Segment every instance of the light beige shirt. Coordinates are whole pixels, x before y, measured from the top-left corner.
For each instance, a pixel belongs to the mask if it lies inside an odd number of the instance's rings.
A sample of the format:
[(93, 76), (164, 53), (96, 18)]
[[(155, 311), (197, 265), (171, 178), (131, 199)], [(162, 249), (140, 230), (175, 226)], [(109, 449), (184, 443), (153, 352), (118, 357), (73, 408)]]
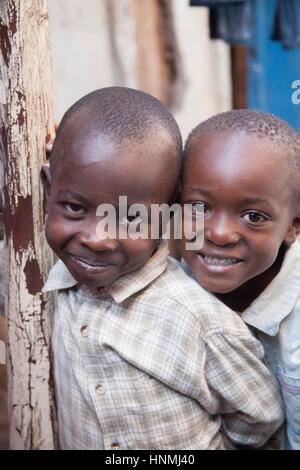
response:
[(177, 261), (168, 258), (167, 243), (163, 242), (157, 251), (143, 267), (118, 279), (110, 289), (92, 289), (79, 286), (60, 259), (51, 271), (43, 291), (59, 290), (54, 322), (53, 343), (54, 364), (58, 410), (60, 447), (66, 449), (224, 449), (229, 446), (223, 430), (235, 444), (261, 446), (283, 421), (282, 404), (276, 381), (263, 363), (263, 349), (239, 317), (198, 285), (195, 281), (186, 275)]
[(281, 268), (278, 274), (266, 288), (251, 304), (242, 314), (242, 319), (252, 327), (255, 335), (264, 347), (266, 361), (279, 382), (286, 412), (285, 437), (283, 432), (276, 436), (277, 444), (273, 439), (269, 444), (289, 450), (300, 450), (300, 244), (297, 240), (286, 252)]

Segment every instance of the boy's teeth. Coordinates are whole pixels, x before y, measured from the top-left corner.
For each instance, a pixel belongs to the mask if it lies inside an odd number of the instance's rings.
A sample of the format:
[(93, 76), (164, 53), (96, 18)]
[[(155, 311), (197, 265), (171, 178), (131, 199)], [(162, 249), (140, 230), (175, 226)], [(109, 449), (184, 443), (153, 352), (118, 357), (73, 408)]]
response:
[(238, 260), (234, 258), (227, 258), (221, 259), (223, 258), (217, 258), (206, 256), (204, 256), (204, 260), (209, 264), (220, 265), (227, 265), (236, 263)]

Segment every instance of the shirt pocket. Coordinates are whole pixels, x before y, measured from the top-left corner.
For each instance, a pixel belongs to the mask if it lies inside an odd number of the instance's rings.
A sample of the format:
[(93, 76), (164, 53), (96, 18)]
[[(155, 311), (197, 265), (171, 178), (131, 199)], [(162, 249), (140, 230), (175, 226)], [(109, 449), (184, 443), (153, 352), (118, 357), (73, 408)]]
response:
[(294, 449), (300, 449), (300, 377), (297, 377), (289, 375), (279, 365), (279, 369), (277, 377), (280, 384), (283, 399), (285, 407), (287, 426), (287, 432), (288, 436), (289, 446)]

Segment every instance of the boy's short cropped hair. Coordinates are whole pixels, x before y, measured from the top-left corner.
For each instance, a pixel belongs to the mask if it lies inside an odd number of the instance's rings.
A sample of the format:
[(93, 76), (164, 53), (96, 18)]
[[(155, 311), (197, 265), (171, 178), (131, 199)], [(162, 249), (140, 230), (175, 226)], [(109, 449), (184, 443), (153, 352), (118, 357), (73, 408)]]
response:
[(245, 132), (246, 134), (253, 135), (259, 138), (268, 140), (278, 148), (283, 150), (285, 159), (290, 166), (296, 201), (298, 205), (300, 201), (300, 136), (298, 132), (291, 127), (288, 123), (273, 115), (265, 112), (249, 109), (239, 109), (217, 114), (196, 126), (189, 135), (186, 141), (184, 151), (184, 158), (188, 158), (189, 149), (191, 145), (199, 135), (203, 133), (222, 132), (230, 131), (231, 132)]
[[(181, 171), (182, 161), (182, 140), (179, 128), (174, 118), (166, 106), (157, 99), (151, 95), (142, 91), (124, 87), (108, 87), (93, 91), (80, 99), (70, 107), (64, 115), (58, 128), (52, 153), (55, 160), (55, 147), (60, 141), (60, 137), (64, 132), (65, 128), (70, 125), (74, 126), (74, 120), (81, 123), (80, 133), (84, 138), (84, 133), (90, 135), (92, 131), (102, 135), (113, 138), (114, 142), (120, 144), (124, 139), (128, 140), (132, 139), (136, 141), (142, 140), (146, 137), (153, 137), (154, 143), (159, 132), (164, 131), (169, 134), (174, 145), (175, 155), (179, 172)], [(78, 120), (78, 115), (82, 118)]]

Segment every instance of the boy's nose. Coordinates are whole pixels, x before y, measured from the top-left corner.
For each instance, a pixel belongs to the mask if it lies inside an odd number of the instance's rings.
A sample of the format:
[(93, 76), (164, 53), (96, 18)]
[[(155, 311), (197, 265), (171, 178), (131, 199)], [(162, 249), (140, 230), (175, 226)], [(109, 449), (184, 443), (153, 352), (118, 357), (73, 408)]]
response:
[(115, 239), (111, 239), (107, 237), (99, 237), (96, 232), (95, 228), (89, 231), (83, 231), (78, 235), (78, 239), (81, 244), (84, 245), (93, 251), (113, 251), (117, 250), (118, 246), (118, 240)]
[(205, 222), (204, 231), (205, 239), (217, 245), (224, 246), (230, 244), (235, 244), (239, 242), (241, 238), (241, 234), (239, 233), (238, 228), (234, 222), (230, 217), (224, 216), (220, 216), (211, 218), (208, 222)]

